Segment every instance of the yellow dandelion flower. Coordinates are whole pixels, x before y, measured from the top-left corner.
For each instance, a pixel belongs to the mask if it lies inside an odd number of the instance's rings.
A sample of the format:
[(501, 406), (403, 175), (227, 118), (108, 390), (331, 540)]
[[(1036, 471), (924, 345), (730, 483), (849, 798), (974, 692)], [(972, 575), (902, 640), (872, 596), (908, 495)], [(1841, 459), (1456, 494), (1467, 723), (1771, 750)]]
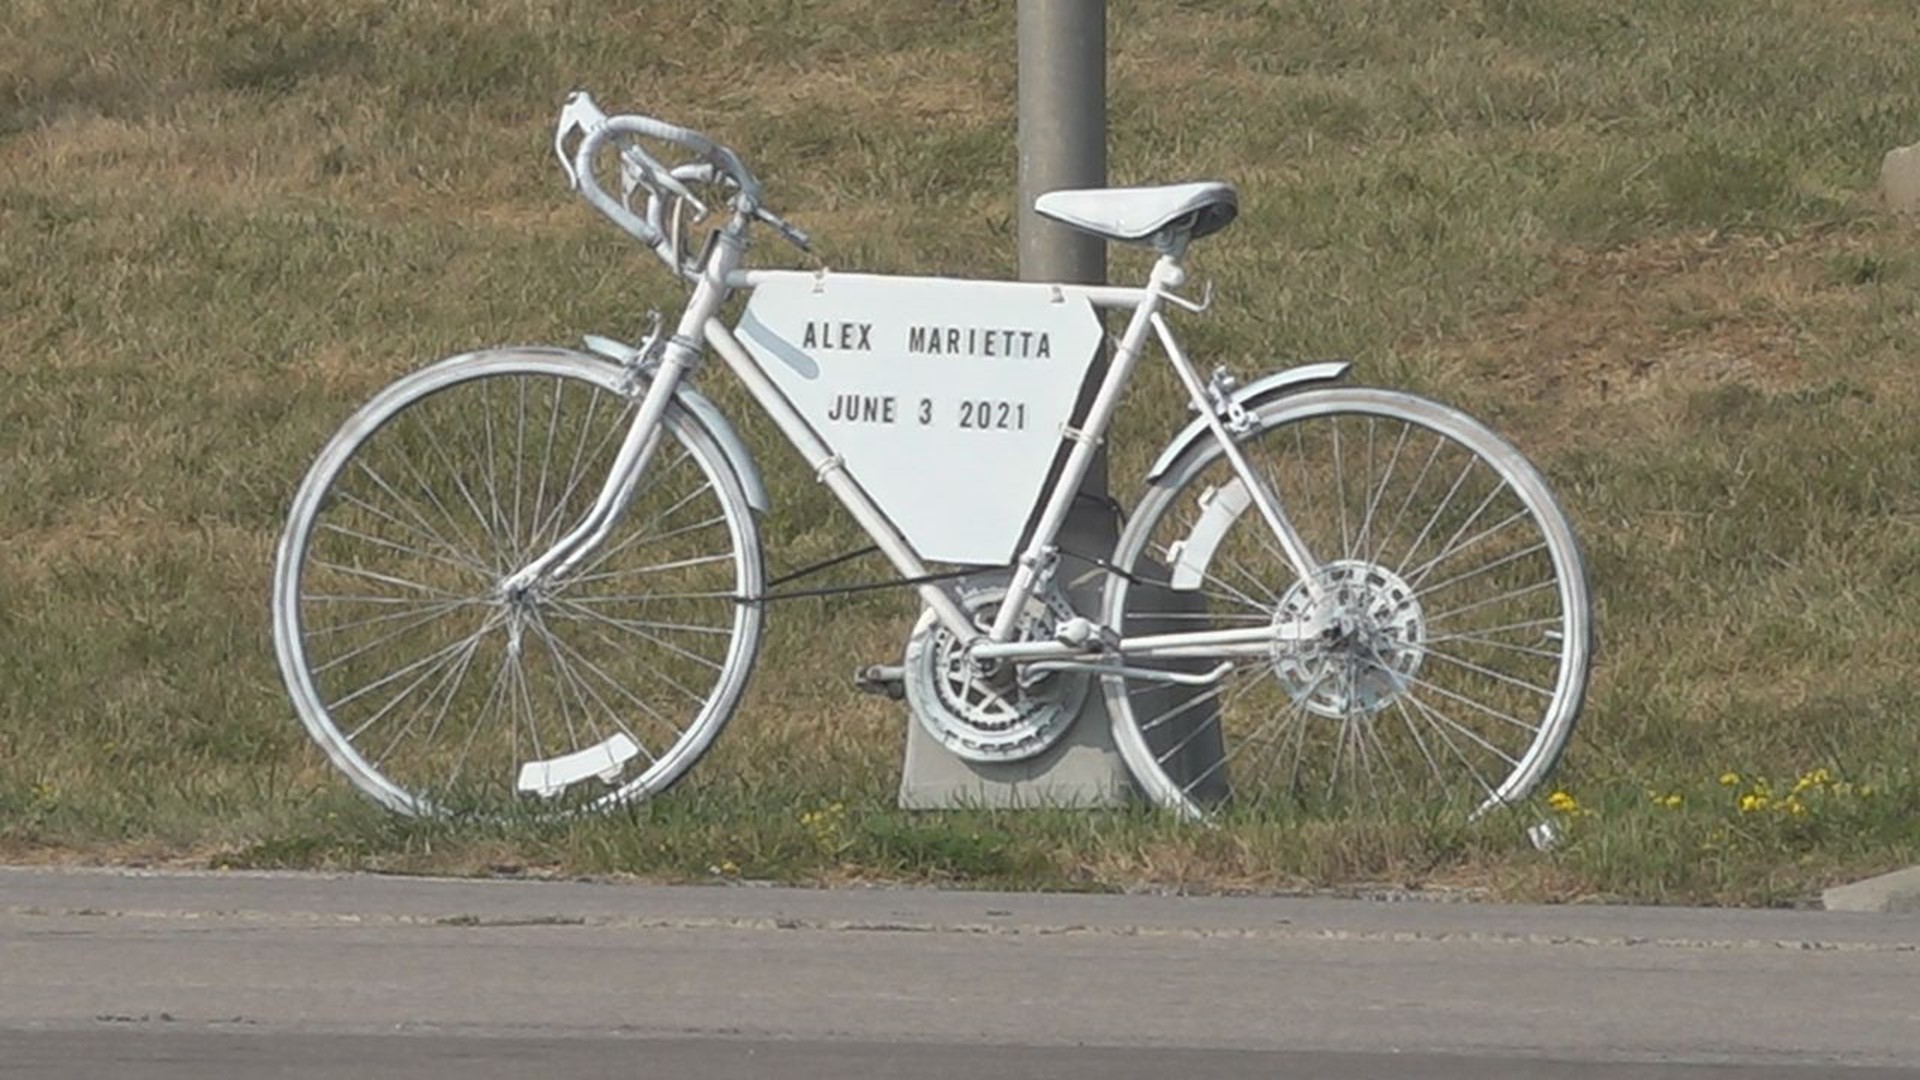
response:
[(1722, 786), (1732, 787), (1740, 784), (1742, 778), (1737, 772), (1729, 771), (1720, 775), (1717, 782)]
[(1743, 795), (1739, 803), (1739, 809), (1741, 813), (1747, 813), (1764, 810), (1770, 805), (1771, 801), (1767, 795), (1754, 793)]
[(1579, 809), (1579, 805), (1576, 799), (1565, 791), (1556, 790), (1548, 796), (1548, 804), (1553, 810), (1563, 813), (1573, 813)]
[(1667, 794), (1659, 803), (1666, 808), (1671, 809), (1676, 809), (1680, 807), (1684, 804), (1684, 797), (1678, 793)]

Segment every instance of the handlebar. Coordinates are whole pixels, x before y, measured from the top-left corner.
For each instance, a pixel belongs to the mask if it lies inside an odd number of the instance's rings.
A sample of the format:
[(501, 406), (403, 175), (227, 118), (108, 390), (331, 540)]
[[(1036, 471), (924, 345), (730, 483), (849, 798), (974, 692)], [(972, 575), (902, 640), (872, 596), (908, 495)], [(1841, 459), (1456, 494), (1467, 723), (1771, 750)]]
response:
[[(730, 187), (730, 203), (738, 218), (732, 228), (742, 228), (747, 220), (765, 221), (802, 250), (810, 250), (807, 236), (762, 206), (762, 186), (733, 151), (692, 130), (638, 114), (608, 117), (585, 91), (575, 91), (563, 106), (553, 146), (572, 187), (601, 213), (646, 245), (681, 277), (695, 276), (699, 268), (686, 266), (681, 259), (678, 227), (682, 212), (690, 207), (698, 218), (709, 210), (687, 185), (698, 184)], [(603, 188), (593, 172), (594, 161), (608, 141), (622, 136), (653, 139), (693, 153), (696, 160), (669, 168), (632, 139), (616, 142), (620, 156), (623, 193), (619, 199)], [(633, 194), (643, 187), (649, 194), (644, 218), (632, 208)], [(581, 139), (570, 155), (566, 143), (577, 132)], [(674, 199), (670, 223), (665, 199)]]

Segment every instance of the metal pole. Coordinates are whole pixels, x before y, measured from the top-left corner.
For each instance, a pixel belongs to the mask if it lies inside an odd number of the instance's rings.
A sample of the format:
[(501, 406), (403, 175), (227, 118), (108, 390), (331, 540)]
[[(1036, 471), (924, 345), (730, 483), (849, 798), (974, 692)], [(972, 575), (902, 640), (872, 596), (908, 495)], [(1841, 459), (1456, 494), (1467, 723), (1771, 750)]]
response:
[[(1102, 285), (1106, 283), (1105, 242), (1040, 217), (1032, 211), (1033, 199), (1053, 189), (1103, 187), (1106, 179), (1105, 0), (1017, 0), (1017, 183), (1019, 272), (1023, 280)], [(907, 808), (935, 808), (975, 806), (1118, 805), (1126, 800), (1131, 782), (1112, 740), (1100, 688), (1095, 684), (1063, 739), (1038, 757), (1006, 763), (979, 764), (962, 761), (932, 739), (918, 722), (909, 724), (900, 803)], [(1101, 557), (1112, 551), (1118, 526), (1107, 500), (1106, 453), (1099, 451), (1080, 490), (1097, 498), (1076, 500), (1058, 536), (1063, 550)], [(1081, 559), (1063, 559), (1064, 587), (1076, 611), (1098, 612), (1104, 574)], [(1075, 414), (1083, 417), (1105, 371), (1104, 361), (1095, 363)], [(1008, 573), (998, 570), (996, 580), (1004, 585)]]
[(1105, 242), (1044, 219), (1031, 211), (1034, 198), (1054, 189), (1104, 186), (1106, 179), (1106, 0), (1019, 0), (1017, 12), (1019, 271), (1023, 279), (1095, 284), (1106, 281)]
[[(1105, 241), (1040, 217), (1032, 209), (1034, 199), (1052, 189), (1102, 187), (1106, 182), (1106, 0), (1019, 0), (1017, 10), (1017, 179), (1019, 270), (1022, 280), (1103, 284), (1107, 273)], [(1100, 452), (1083, 485), (1084, 492), (1103, 496), (1107, 490), (1106, 454)], [(1090, 374), (1088, 386), (1098, 386), (1104, 361)]]

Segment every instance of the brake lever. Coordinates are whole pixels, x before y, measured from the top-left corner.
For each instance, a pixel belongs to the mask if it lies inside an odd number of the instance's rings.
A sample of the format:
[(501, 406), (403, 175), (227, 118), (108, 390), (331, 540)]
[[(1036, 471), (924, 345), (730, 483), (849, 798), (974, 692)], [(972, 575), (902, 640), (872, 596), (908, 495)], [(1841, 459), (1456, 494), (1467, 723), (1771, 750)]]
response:
[(564, 104), (554, 137), (554, 150), (569, 181), (570, 189), (579, 191), (581, 181), (574, 168), (573, 156), (566, 149), (569, 139), (576, 134), (582, 139), (606, 122), (607, 116), (585, 90), (579, 90), (570, 94)]
[(617, 144), (621, 159), (623, 196), (630, 200), (634, 191), (644, 185), (652, 194), (661, 189), (691, 204), (702, 218), (709, 212), (704, 202), (674, 176), (672, 171), (637, 144)]

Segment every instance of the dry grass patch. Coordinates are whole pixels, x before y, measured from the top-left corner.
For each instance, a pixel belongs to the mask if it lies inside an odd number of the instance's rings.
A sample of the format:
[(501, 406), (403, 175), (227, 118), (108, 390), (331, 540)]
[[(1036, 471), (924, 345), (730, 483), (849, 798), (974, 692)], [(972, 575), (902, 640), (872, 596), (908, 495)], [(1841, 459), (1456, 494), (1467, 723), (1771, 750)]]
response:
[[(220, 864), (485, 871), (506, 865), (674, 879), (907, 880), (1055, 887), (1303, 888), (1361, 881), (1452, 884), (1510, 897), (1792, 902), (1835, 878), (1920, 855), (1913, 653), (1920, 648), (1920, 437), (1912, 428), (1920, 271), (1911, 227), (1878, 219), (1862, 199), (1886, 146), (1913, 141), (1920, 29), (1901, 0), (1501, 3), (1114, 4), (1111, 16), (1111, 173), (1117, 183), (1220, 176), (1241, 185), (1243, 217), (1193, 257), (1221, 303), (1180, 330), (1198, 359), (1250, 372), (1328, 356), (1354, 356), (1359, 380), (1427, 390), (1485, 416), (1540, 461), (1584, 533), (1602, 606), (1600, 670), (1561, 782), (1581, 809), (1563, 850), (1543, 858), (1519, 834), (1545, 804), (1475, 830), (1404, 813), (1375, 821), (1263, 819), (1203, 834), (1150, 814), (908, 815), (892, 810), (905, 710), (850, 690), (855, 666), (896, 660), (915, 610), (899, 595), (777, 605), (747, 704), (709, 759), (669, 799), (598, 823), (466, 829), (390, 822), (354, 796), (307, 743), (279, 687), (266, 634), (267, 564), (288, 496), (327, 435), (383, 383), (434, 358), (502, 342), (574, 342), (583, 330), (632, 335), (644, 307), (677, 303), (678, 288), (567, 193), (548, 146), (556, 105), (570, 88), (701, 128), (738, 147), (834, 267), (1002, 275), (1013, 271), (1012, 8), (1004, 4), (725, 1), (691, 22), (671, 9), (568, 0), (506, 5), (198, 1), (164, 6), (17, 0), (0, 29), (0, 369), (0, 838), (0, 858), (201, 859)], [(862, 542), (734, 386), (712, 374), (702, 384), (735, 416), (768, 470), (774, 574)], [(1720, 773), (1799, 775), (1821, 766), (1879, 792), (1758, 820), (1723, 796)], [(1187, 417), (1166, 371), (1144, 368), (1115, 438), (1117, 492)], [(1114, 280), (1138, 280), (1145, 263), (1116, 250)]]

